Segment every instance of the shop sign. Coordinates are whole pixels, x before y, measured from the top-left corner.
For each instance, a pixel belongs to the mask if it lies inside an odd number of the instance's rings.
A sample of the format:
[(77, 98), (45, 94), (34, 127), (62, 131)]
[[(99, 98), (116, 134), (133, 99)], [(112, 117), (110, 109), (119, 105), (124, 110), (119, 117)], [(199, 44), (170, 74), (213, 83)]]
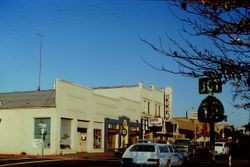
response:
[(151, 127), (156, 126), (157, 127), (161, 127), (162, 125), (162, 118), (158, 118), (152, 117), (153, 118), (148, 118), (148, 126)]
[(121, 135), (123, 136), (123, 137), (127, 135), (127, 129), (122, 129)]
[(167, 88), (166, 88), (164, 92), (164, 118), (166, 121), (170, 121), (171, 117), (171, 111), (172, 113), (171, 108), (171, 91), (172, 93), (171, 89)]
[(42, 143), (43, 143), (42, 139), (33, 139), (33, 143), (32, 144), (33, 148), (42, 148)]

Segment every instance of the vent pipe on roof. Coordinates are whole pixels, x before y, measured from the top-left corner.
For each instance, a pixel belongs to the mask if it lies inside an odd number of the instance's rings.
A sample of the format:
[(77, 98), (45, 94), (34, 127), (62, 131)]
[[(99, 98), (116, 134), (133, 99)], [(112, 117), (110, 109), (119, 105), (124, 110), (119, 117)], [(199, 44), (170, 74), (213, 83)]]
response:
[(153, 85), (151, 82), (149, 88), (151, 89), (155, 89), (154, 83)]

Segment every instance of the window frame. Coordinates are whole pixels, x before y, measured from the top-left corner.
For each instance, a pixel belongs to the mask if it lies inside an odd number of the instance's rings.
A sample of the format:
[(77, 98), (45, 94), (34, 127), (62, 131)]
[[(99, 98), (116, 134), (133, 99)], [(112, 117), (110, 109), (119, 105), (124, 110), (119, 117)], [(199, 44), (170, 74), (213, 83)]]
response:
[(102, 147), (102, 129), (95, 128), (97, 129), (93, 129), (93, 140), (94, 138), (93, 143), (93, 148), (96, 149), (101, 149)]
[[(44, 148), (50, 148), (51, 146), (51, 118), (49, 117), (34, 117), (34, 131), (33, 135), (34, 133), (33, 139), (37, 140), (38, 139), (45, 140), (42, 143), (44, 144)], [(46, 122), (46, 127), (44, 127), (44, 136), (42, 136), (41, 127), (40, 129), (39, 124), (45, 124)]]

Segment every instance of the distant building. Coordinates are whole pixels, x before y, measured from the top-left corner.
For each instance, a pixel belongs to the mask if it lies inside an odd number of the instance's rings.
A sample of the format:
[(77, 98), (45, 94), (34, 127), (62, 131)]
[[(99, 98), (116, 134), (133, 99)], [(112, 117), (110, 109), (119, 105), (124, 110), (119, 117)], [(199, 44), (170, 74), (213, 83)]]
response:
[(188, 138), (192, 140), (193, 141), (204, 142), (208, 142), (210, 138), (209, 139), (210, 134), (210, 130), (209, 123), (204, 123), (199, 121), (197, 117), (197, 114), (193, 113), (195, 114), (192, 114), (192, 117), (176, 117), (172, 119), (173, 124), (175, 124), (176, 129), (175, 127), (174, 137), (177, 138)]
[[(63, 154), (81, 152), (106, 152), (122, 146), (136, 142), (140, 138), (149, 137), (149, 134), (160, 132), (164, 133), (164, 121), (168, 118), (172, 116), (172, 110), (169, 103), (166, 107), (165, 102), (166, 90), (168, 90), (168, 103), (172, 95), (171, 88), (161, 89), (157, 89), (151, 84), (149, 88), (145, 88), (141, 82), (137, 85), (129, 86), (98, 88), (90, 88), (62, 80), (56, 80), (54, 89), (50, 90), (0, 93), (0, 154), (18, 154), (25, 153), (31, 155), (42, 155)], [(168, 112), (164, 108), (169, 108)]]

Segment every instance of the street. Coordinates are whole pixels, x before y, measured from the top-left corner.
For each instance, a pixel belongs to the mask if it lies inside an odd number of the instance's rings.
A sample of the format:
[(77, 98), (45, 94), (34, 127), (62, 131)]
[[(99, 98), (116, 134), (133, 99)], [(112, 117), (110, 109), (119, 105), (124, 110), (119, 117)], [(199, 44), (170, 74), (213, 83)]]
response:
[[(60, 166), (67, 167), (80, 167), (84, 166), (89, 167), (111, 167), (109, 166), (116, 167), (121, 167), (121, 160), (119, 159), (70, 159), (40, 159), (36, 159), (28, 158), (26, 159), (16, 159), (8, 160), (0, 159), (0, 167), (42, 167), (46, 166), (53, 167), (62, 167)], [(198, 167), (202, 166), (203, 167), (228, 167), (229, 165), (227, 160), (216, 160), (215, 164), (207, 160), (194, 160), (187, 162), (186, 166), (189, 167)], [(248, 167), (249, 165), (249, 161), (247, 160), (234, 160), (233, 159), (231, 167)]]
[(27, 159), (23, 160), (19, 159), (21, 160), (8, 160), (4, 161), (0, 160), (0, 167), (42, 167), (46, 166), (53, 167), (57, 167), (61, 166), (68, 167), (78, 167), (82, 166), (93, 167), (111, 167), (109, 166), (117, 167), (121, 166), (120, 161), (121, 160), (89, 160), (83, 159), (85, 160), (76, 159), (72, 160), (54, 159), (55, 160), (51, 159)]
[[(189, 161), (186, 165), (186, 167), (230, 167), (230, 166), (227, 160), (217, 160), (214, 162), (213, 162), (206, 160), (197, 160), (195, 161)], [(231, 167), (249, 167), (250, 163), (249, 165), (249, 160), (233, 160), (231, 163)]]

